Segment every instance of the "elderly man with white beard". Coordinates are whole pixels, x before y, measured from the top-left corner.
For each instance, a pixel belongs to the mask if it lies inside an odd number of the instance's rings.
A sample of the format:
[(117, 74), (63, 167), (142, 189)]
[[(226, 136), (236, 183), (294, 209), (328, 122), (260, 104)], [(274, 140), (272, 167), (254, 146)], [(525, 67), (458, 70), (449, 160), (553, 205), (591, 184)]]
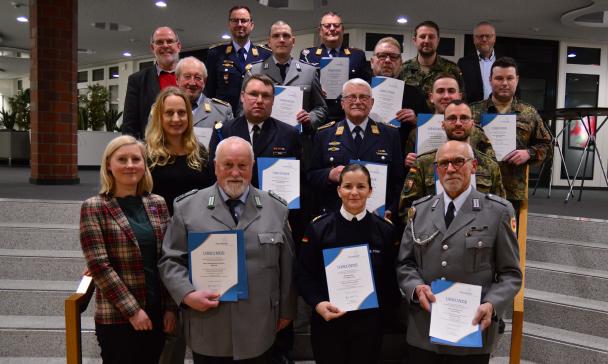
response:
[[(250, 184), (254, 160), (254, 153), (250, 143), (239, 137), (234, 136), (222, 140), (217, 146), (215, 160), (216, 184), (203, 190), (194, 190), (175, 199), (173, 218), (164, 237), (162, 257), (158, 265), (161, 277), (174, 301), (183, 307), (184, 336), (193, 353), (194, 363), (213, 363), (230, 358), (234, 361), (246, 360), (252, 363), (266, 363), (276, 332), (287, 326), (296, 315), (296, 297), (292, 274), (294, 257), (294, 246), (290, 228), (287, 221), (288, 211), (284, 200), (277, 196), (257, 189)], [(188, 233), (240, 230), (244, 231), (248, 297), (234, 302), (219, 302), (217, 293), (194, 289), (189, 277)]]

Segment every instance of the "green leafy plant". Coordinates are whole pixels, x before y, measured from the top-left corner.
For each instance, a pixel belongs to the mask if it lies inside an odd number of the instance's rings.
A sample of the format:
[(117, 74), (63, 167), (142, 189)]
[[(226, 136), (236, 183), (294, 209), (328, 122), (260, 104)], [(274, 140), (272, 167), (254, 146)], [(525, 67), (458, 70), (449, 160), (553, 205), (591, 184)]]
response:
[(81, 120), (86, 120), (86, 128), (90, 127), (94, 130), (100, 130), (104, 127), (109, 100), (109, 93), (106, 87), (98, 84), (88, 86), (87, 94), (79, 97), (79, 103), (82, 108), (84, 108), (89, 118)]
[(20, 91), (15, 95), (8, 98), (8, 102), (11, 109), (15, 114), (16, 119), (15, 123), (20, 130), (30, 130), (30, 89), (26, 89), (25, 91)]
[(3, 109), (0, 112), (0, 123), (4, 125), (6, 129), (10, 131), (14, 131), (14, 127), (16, 123), (17, 117), (16, 112), (14, 111), (7, 111)]
[(87, 109), (83, 107), (79, 107), (78, 110), (78, 129), (81, 130), (88, 130), (89, 126), (89, 114)]
[(117, 123), (120, 117), (122, 116), (123, 112), (119, 112), (116, 110), (112, 109), (108, 109), (105, 113), (105, 118), (104, 122), (105, 122), (106, 131), (120, 131), (120, 128), (117, 127)]

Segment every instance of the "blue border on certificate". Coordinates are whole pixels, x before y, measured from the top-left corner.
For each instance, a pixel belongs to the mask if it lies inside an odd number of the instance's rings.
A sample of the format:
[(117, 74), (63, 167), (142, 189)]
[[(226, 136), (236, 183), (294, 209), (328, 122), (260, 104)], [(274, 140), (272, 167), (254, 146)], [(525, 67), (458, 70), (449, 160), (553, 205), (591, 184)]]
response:
[[(371, 88), (377, 87), (379, 85), (386, 81), (387, 77), (383, 76), (373, 76), (371, 80)], [(401, 127), (401, 122), (396, 118), (394, 118), (389, 121), (389, 123), (396, 127)]]
[[(258, 184), (260, 187), (260, 189), (263, 189), (263, 171), (269, 168), (282, 159), (295, 160), (295, 157), (280, 158), (264, 157), (258, 157), (256, 162), (258, 167)], [(292, 200), (293, 201), (288, 201), (288, 209), (300, 209), (300, 197), (298, 197)]]

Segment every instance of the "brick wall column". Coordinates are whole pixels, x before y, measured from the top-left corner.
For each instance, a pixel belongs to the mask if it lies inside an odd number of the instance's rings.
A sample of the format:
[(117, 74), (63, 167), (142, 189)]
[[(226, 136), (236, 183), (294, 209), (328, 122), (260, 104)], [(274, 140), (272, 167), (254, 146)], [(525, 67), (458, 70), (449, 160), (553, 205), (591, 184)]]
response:
[(31, 68), (30, 73), (31, 108), (31, 173), (30, 182), (34, 184), (79, 184), (77, 165), (77, 91), (76, 87), (77, 67), (77, 0), (30, 0), (30, 11)]

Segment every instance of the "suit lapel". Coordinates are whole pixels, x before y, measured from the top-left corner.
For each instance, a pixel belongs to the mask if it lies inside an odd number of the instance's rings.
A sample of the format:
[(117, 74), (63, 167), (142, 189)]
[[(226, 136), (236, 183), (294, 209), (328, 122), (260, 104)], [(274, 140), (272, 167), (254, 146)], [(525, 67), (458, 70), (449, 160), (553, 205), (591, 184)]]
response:
[(157, 207), (148, 196), (145, 196), (142, 198), (145, 210), (148, 216), (150, 222), (153, 228), (157, 244), (158, 252), (160, 252), (160, 248), (162, 243), (163, 237), (159, 212)]
[(249, 193), (247, 198), (247, 202), (244, 208), (238, 224), (237, 228), (242, 230), (246, 230), (249, 225), (260, 217), (260, 208), (256, 206), (255, 200), (255, 196), (257, 196), (261, 199), (260, 195), (259, 190), (250, 185)]
[[(432, 204), (436, 206), (431, 213), (432, 221), (435, 226), (442, 234), (442, 236), (446, 236), (446, 230), (444, 213), (445, 209), (443, 199), (443, 193), (438, 196), (434, 196)], [(437, 204), (435, 201), (438, 199)]]
[(283, 85), (288, 85), (292, 82), (299, 77), (300, 69), (297, 67), (299, 67), (299, 63), (293, 60), (292, 60), (289, 65), (285, 79), (283, 83)]
[(464, 227), (471, 221), (475, 218), (475, 214), (472, 210), (472, 200), (474, 196), (475, 191), (471, 191), (471, 192), (465, 201), (447, 230), (446, 234), (444, 236), (444, 240), (446, 240)]
[(107, 206), (110, 213), (116, 222), (125, 233), (129, 241), (133, 243), (137, 244), (137, 241), (133, 231), (125, 215), (120, 207), (117, 202), (115, 198), (108, 197), (106, 201)]
[(274, 61), (273, 57), (269, 57), (264, 61), (264, 65), (263, 67), (265, 72), (264, 73), (272, 79), (276, 84), (281, 85), (283, 84), (280, 74), (280, 71), (278, 67), (274, 62)]
[(369, 120), (365, 131), (365, 136), (362, 143), (361, 148), (359, 152), (359, 155), (364, 155), (366, 151), (367, 151), (379, 142), (380, 136), (379, 134), (373, 134), (371, 131), (371, 126), (373, 122), (370, 118)]
[(357, 153), (357, 149), (354, 144), (354, 141), (352, 137), (352, 132), (349, 128), (349, 126), (346, 120), (342, 120), (338, 126), (339, 127), (343, 127), (342, 140), (342, 146), (349, 150), (352, 154), (352, 155), (356, 155)]
[(245, 118), (246, 117), (241, 117), (236, 120), (235, 119), (234, 130), (234, 135), (238, 136), (252, 143), (250, 136), (250, 135), (247, 122)]
[(208, 100), (204, 97), (203, 97), (201, 102), (198, 106), (193, 116), (193, 125), (195, 126), (199, 123), (205, 120), (208, 116), (208, 114), (205, 109), (206, 100)]
[(276, 126), (273, 118), (268, 118), (264, 123), (261, 130), (260, 135), (257, 141), (253, 147), (255, 156), (262, 156), (263, 152), (276, 134)]
[(151, 98), (152, 103), (154, 102), (156, 97), (160, 92), (160, 83), (159, 78), (156, 67), (154, 64), (153, 66), (148, 69), (150, 70), (152, 77), (147, 77), (148, 81), (146, 86), (147, 88), (147, 95), (151, 95), (152, 99)]
[(229, 211), (227, 204), (223, 201), (222, 196), (219, 190), (219, 187), (216, 182), (214, 192), (215, 196), (215, 207), (211, 215), (213, 219), (214, 219), (224, 225), (228, 228), (233, 230), (237, 228), (237, 227)]

